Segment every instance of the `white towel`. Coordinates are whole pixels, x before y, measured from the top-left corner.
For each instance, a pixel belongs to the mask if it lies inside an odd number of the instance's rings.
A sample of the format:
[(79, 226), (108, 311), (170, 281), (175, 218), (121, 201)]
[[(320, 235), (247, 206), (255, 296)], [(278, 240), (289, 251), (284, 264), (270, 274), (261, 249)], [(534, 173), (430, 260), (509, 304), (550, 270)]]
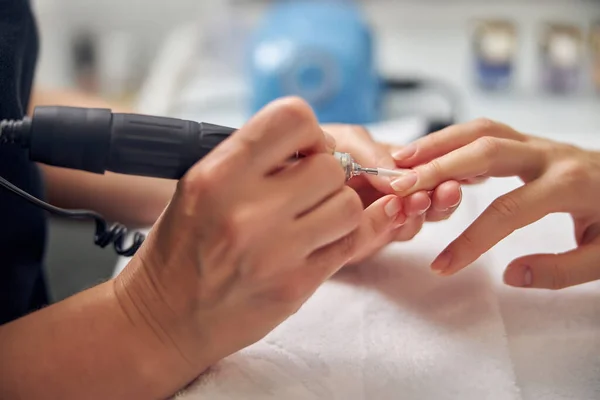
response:
[[(495, 180), (490, 183), (465, 190), (465, 199), (458, 213), (448, 222), (428, 225), (412, 242), (392, 245), (380, 255), (358, 267), (348, 268), (322, 287), (299, 312), (258, 343), (220, 362), (175, 398), (181, 400), (208, 399), (345, 399), (458, 399), (585, 400), (600, 399), (600, 281), (557, 292), (524, 290), (505, 287), (501, 280), (503, 270), (512, 259), (526, 254), (565, 251), (574, 245), (571, 222), (567, 216), (552, 216), (514, 233), (471, 267), (451, 278), (438, 278), (428, 271), (429, 262), (476, 217), (494, 198), (518, 185), (517, 180)], [(386, 127), (374, 132), (380, 140), (405, 142), (414, 136), (416, 128), (405, 125), (396, 130)], [(121, 260), (116, 272), (120, 271), (128, 260)], [(587, 144), (591, 135), (578, 140)]]
[[(501, 284), (501, 275), (506, 266), (515, 258), (530, 254), (563, 252), (575, 247), (573, 225), (569, 215), (551, 215), (537, 223), (518, 231), (495, 247), (491, 254), (493, 258), (495, 280), (497, 285), (503, 319), (506, 327), (511, 355), (524, 400), (542, 399), (547, 400), (585, 400), (600, 399), (600, 281), (556, 292), (550, 291), (526, 290), (510, 288)], [(517, 187), (520, 183), (515, 179), (496, 180), (478, 191), (476, 210), (479, 214), (494, 198)]]
[(391, 246), (378, 257), (357, 267), (348, 268), (318, 290), (300, 311), (261, 341), (220, 362), (177, 397), (181, 400), (204, 399), (344, 399), (477, 399), (520, 400), (497, 300), (485, 257), (465, 273), (449, 278), (439, 278), (430, 272), (428, 266), (437, 253), (472, 220), (470, 197), (466, 194), (461, 211), (452, 218), (452, 223), (429, 225), (414, 241)]

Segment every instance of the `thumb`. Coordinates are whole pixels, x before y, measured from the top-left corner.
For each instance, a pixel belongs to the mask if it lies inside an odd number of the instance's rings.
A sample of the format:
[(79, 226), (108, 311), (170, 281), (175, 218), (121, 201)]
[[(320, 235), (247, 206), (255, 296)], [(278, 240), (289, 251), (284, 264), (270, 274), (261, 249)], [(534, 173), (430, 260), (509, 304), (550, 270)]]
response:
[(314, 252), (309, 256), (308, 263), (309, 267), (304, 270), (306, 274), (311, 276), (314, 282), (321, 282), (328, 278), (344, 265), (351, 261), (365, 257), (377, 249), (376, 245), (385, 234), (393, 231), (395, 227), (401, 226), (407, 219), (403, 212), (401, 199), (394, 195), (389, 195), (381, 198), (364, 210), (360, 224), (351, 234)]
[(403, 208), (403, 201), (395, 195), (389, 195), (381, 198), (373, 203), (365, 210), (362, 222), (357, 231), (358, 241), (364, 245), (359, 247), (357, 251), (349, 262), (355, 263), (369, 256), (391, 241), (391, 235), (398, 228), (406, 223), (407, 217)]
[(504, 282), (510, 286), (548, 289), (557, 290), (593, 281), (600, 279), (600, 243), (592, 243), (561, 254), (541, 254), (526, 256), (513, 261), (507, 268), (504, 275)]

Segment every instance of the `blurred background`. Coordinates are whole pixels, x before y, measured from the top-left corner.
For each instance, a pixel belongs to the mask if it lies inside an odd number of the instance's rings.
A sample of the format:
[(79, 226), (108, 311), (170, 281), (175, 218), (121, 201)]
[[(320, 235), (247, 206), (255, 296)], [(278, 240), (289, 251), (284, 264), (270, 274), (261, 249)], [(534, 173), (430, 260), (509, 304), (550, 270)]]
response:
[[(264, 1), (248, 0), (33, 0), (41, 34), (41, 57), (37, 74), (37, 86), (47, 89), (84, 91), (138, 112), (173, 116), (239, 127), (252, 113), (272, 99), (289, 94), (300, 95), (312, 104), (321, 121), (365, 124), (375, 131), (385, 125), (407, 141), (450, 124), (483, 116), (496, 119), (532, 134), (588, 135), (600, 135), (600, 0), (365, 0)], [(111, 276), (117, 260), (110, 249), (100, 251), (91, 244), (92, 227), (84, 224), (52, 220), (48, 256), (48, 275), (54, 299), (60, 299)]]

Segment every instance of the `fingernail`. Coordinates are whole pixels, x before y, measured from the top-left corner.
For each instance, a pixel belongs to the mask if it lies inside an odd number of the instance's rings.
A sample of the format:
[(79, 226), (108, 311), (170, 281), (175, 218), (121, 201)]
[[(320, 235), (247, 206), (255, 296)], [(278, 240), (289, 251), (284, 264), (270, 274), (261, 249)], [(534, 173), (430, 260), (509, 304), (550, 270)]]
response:
[(530, 268), (528, 267), (527, 266), (524, 276), (524, 283), (526, 287), (528, 287), (532, 285), (532, 273)]
[(427, 212), (430, 208), (432, 204), (431, 198), (428, 198), (428, 202), (426, 207), (420, 210), (418, 210), (417, 214), (420, 215), (422, 215)]
[(515, 287), (530, 287), (532, 284), (532, 275), (531, 268), (527, 266), (519, 265), (509, 266), (505, 272), (504, 277), (504, 282), (508, 285)]
[(399, 228), (406, 224), (407, 218), (407, 217), (405, 214), (401, 213), (399, 213), (394, 223), (392, 228), (395, 229)]
[(460, 192), (460, 196), (458, 202), (456, 202), (456, 204), (450, 206), (450, 207), (440, 210), (440, 211), (445, 212), (458, 207), (461, 204), (462, 200), (462, 189)]
[(387, 216), (391, 218), (395, 218), (398, 214), (400, 211), (401, 207), (401, 203), (400, 199), (396, 197), (391, 200), (385, 205), (384, 210)]
[(394, 153), (393, 154), (392, 156), (395, 160), (400, 161), (409, 158), (415, 154), (417, 149), (416, 145), (413, 143), (406, 146)]
[(451, 253), (445, 250), (437, 257), (431, 265), (431, 269), (436, 273), (440, 275), (443, 275), (450, 265), (452, 258)]
[(327, 148), (330, 153), (334, 153), (336, 148), (336, 140), (329, 134), (325, 132), (324, 133)]
[(404, 191), (409, 189), (415, 185), (417, 181), (417, 174), (411, 170), (404, 175), (397, 179), (391, 182), (391, 186), (394, 190), (399, 192)]
[(459, 206), (462, 201), (463, 195), (462, 189), (463, 188), (459, 187), (459, 199), (456, 203), (449, 208), (455, 208)]

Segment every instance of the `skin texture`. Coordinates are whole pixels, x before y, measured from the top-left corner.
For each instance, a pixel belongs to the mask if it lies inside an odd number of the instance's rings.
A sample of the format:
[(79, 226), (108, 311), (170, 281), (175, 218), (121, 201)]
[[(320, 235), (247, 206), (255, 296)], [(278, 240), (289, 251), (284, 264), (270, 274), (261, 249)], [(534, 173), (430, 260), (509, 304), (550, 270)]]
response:
[(399, 195), (404, 196), (424, 190), (430, 190), (449, 180), (465, 181), (490, 177), (519, 177), (525, 185), (498, 198), (455, 240), (433, 262), (432, 269), (443, 276), (452, 275), (469, 265), (515, 230), (533, 223), (551, 213), (569, 213), (573, 219), (577, 248), (562, 254), (536, 254), (515, 259), (507, 268), (504, 277), (506, 283), (513, 286), (548, 289), (560, 289), (600, 279), (600, 210), (596, 202), (600, 194), (600, 154), (573, 146), (523, 134), (505, 125), (484, 119), (480, 119), (465, 124), (453, 126), (417, 141), (409, 147), (399, 165), (414, 168), (414, 174), (392, 183)]

